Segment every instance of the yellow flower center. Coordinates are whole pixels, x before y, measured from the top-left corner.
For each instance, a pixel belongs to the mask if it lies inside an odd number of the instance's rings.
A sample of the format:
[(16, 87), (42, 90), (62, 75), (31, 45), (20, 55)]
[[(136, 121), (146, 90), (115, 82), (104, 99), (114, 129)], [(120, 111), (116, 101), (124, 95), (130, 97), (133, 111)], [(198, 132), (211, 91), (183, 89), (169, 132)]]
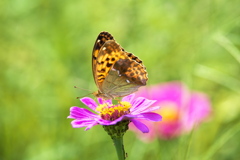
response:
[(179, 119), (179, 114), (178, 109), (175, 103), (169, 102), (164, 102), (160, 104), (158, 104), (160, 107), (160, 109), (156, 111), (156, 112), (162, 116), (162, 122), (159, 123), (169, 122), (173, 122)]
[(109, 120), (113, 121), (114, 120), (124, 115), (129, 113), (130, 112), (129, 109), (131, 108), (131, 104), (128, 102), (120, 102), (120, 103), (116, 105), (106, 103), (99, 105), (96, 109), (96, 111), (100, 112), (99, 116), (100, 115), (102, 119)]

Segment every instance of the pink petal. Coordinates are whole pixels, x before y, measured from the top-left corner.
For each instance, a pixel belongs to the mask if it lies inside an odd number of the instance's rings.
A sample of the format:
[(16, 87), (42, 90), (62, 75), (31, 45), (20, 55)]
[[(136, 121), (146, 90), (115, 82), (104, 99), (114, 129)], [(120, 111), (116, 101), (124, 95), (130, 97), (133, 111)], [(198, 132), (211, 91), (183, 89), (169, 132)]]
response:
[(159, 102), (168, 101), (172, 101), (176, 103), (178, 107), (179, 106), (182, 106), (186, 97), (185, 96), (189, 95), (189, 92), (186, 86), (182, 83), (178, 81), (172, 81), (174, 82), (169, 82), (157, 85), (150, 87), (149, 91), (151, 94), (151, 96), (147, 98), (155, 99)]
[(122, 98), (122, 101), (126, 101), (130, 103), (132, 103), (133, 99), (135, 96), (135, 94), (131, 94)]
[(142, 141), (146, 142), (150, 142), (155, 139), (158, 134), (155, 130), (155, 126), (154, 123), (153, 123), (149, 121), (143, 120), (138, 120), (140, 121), (146, 125), (147, 125), (148, 129), (149, 127), (149, 132), (147, 134), (143, 133), (138, 129), (137, 129), (133, 123), (130, 123), (129, 126), (130, 130), (131, 130), (137, 133), (137, 135)]
[(144, 111), (145, 112), (150, 112), (155, 111), (161, 108), (158, 106), (153, 106), (155, 107), (151, 107)]
[(73, 120), (71, 123), (73, 128), (77, 128), (84, 127), (88, 126), (92, 124), (95, 124), (97, 122), (94, 120), (88, 120), (83, 119), (79, 120)]
[(131, 119), (131, 123), (132, 121), (133, 123), (138, 129), (144, 133), (148, 133), (149, 131), (148, 127), (146, 125), (135, 119)]
[(79, 119), (84, 118), (94, 118), (98, 117), (97, 115), (84, 108), (75, 107), (71, 107), (70, 110), (70, 114), (67, 118)]
[(161, 121), (162, 120), (162, 116), (159, 115), (159, 114), (151, 112), (147, 112), (149, 113), (143, 113), (136, 115), (135, 114), (135, 118), (148, 120), (149, 121), (156, 121), (154, 122)]
[(99, 103), (99, 104), (103, 104), (104, 102), (102, 98), (97, 98), (97, 99)]
[(146, 112), (149, 107), (157, 101), (153, 100), (149, 100), (145, 98), (141, 97), (137, 98), (133, 103), (133, 107), (131, 108), (131, 112), (133, 113), (137, 113)]
[(92, 123), (85, 128), (85, 131), (89, 130), (91, 128), (96, 125), (98, 125), (98, 123), (96, 122), (94, 123)]
[(193, 93), (189, 103), (189, 107), (187, 111), (185, 116), (183, 117), (183, 121), (185, 130), (191, 130), (194, 126), (199, 124), (201, 122), (208, 117), (211, 112), (211, 107), (210, 102), (206, 95), (204, 94), (198, 93), (194, 92), (196, 93)]
[(80, 99), (80, 101), (90, 108), (95, 111), (96, 107), (98, 106), (96, 102), (91, 98), (87, 97), (83, 97), (85, 98)]
[(105, 103), (112, 104), (112, 100), (111, 99), (107, 100), (103, 100), (102, 98), (98, 98), (99, 105), (100, 104), (104, 104)]

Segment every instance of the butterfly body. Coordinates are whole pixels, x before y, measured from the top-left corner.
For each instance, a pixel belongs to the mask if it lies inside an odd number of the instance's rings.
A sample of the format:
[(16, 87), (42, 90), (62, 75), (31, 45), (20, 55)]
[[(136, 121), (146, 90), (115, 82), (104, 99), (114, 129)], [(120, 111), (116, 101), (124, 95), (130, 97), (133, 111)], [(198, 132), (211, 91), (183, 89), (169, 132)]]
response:
[(132, 54), (127, 52), (115, 41), (110, 33), (106, 32), (101, 32), (98, 37), (95, 43), (93, 50), (92, 66), (94, 79), (97, 86), (99, 90), (93, 93), (96, 97), (100, 97), (104, 99), (113, 99), (116, 97), (122, 97), (130, 94), (137, 91), (140, 86), (145, 86), (148, 79), (146, 69), (143, 65), (141, 60), (137, 57)]

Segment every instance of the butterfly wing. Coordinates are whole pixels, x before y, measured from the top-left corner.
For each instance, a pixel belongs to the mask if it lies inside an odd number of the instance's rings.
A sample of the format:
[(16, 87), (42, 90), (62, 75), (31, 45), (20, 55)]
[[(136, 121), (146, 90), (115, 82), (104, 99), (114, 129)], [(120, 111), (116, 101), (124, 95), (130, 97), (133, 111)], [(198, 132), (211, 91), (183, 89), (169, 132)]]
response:
[(106, 95), (110, 95), (113, 97), (120, 97), (125, 96), (137, 91), (139, 87), (147, 85), (146, 84), (147, 79), (148, 81), (147, 74), (147, 73), (145, 69), (142, 65), (135, 61), (130, 59), (119, 59), (114, 65), (109, 72), (102, 85), (102, 89)]
[(95, 81), (100, 91), (103, 93), (105, 92), (102, 86), (103, 83), (110, 70), (115, 63), (117, 61), (120, 59), (124, 59), (128, 58), (124, 51), (123, 52), (119, 44), (114, 40), (109, 40), (105, 42), (99, 51), (98, 56), (96, 60), (96, 66), (94, 71)]
[(98, 79), (96, 75), (97, 75), (97, 69), (98, 65), (97, 61), (99, 57), (99, 52), (102, 47), (105, 43), (106, 41), (110, 40), (114, 40), (113, 36), (110, 33), (106, 32), (101, 32), (98, 36), (95, 42), (92, 53), (92, 70), (94, 79), (97, 86), (99, 86), (98, 81)]
[(101, 32), (98, 37), (96, 41), (93, 49), (92, 62), (92, 66), (94, 79), (99, 91), (94, 93), (95, 96), (104, 98), (105, 99), (110, 99), (116, 97), (121, 97), (132, 93), (138, 90), (139, 87), (146, 85), (146, 81), (148, 80), (146, 69), (143, 65), (141, 60), (135, 56), (131, 53), (125, 52), (123, 48), (116, 42), (110, 33), (106, 32)]

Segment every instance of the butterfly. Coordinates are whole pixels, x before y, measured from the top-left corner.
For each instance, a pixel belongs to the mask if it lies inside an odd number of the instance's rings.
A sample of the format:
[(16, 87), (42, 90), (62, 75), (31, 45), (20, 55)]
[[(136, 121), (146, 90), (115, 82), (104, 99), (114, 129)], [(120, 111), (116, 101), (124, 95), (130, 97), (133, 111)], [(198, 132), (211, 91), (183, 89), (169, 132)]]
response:
[(147, 74), (146, 67), (142, 63), (140, 59), (131, 53), (127, 52), (116, 42), (111, 34), (107, 32), (101, 32), (98, 36), (94, 45), (92, 55), (92, 66), (93, 76), (96, 84), (99, 90), (92, 94), (105, 100), (109, 99), (113, 99), (116, 97), (122, 97), (130, 94), (137, 91), (140, 86), (145, 86), (148, 79)]

